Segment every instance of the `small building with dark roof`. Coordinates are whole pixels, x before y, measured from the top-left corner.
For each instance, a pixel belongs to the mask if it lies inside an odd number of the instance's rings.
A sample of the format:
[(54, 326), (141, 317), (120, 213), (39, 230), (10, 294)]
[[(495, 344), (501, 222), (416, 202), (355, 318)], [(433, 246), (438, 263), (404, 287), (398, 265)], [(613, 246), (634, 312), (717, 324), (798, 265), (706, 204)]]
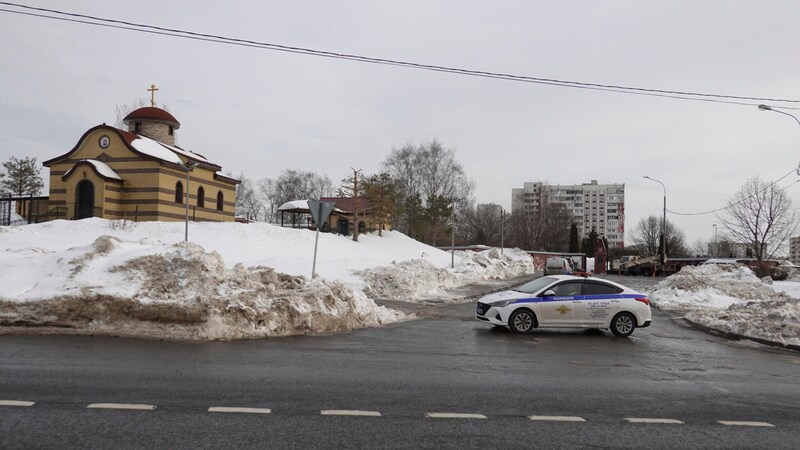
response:
[(234, 221), (237, 180), (222, 174), (222, 167), (201, 155), (175, 145), (175, 131), (180, 128), (180, 123), (172, 114), (160, 108), (150, 106), (134, 110), (123, 119), (127, 131), (103, 124), (87, 130), (72, 149), (62, 155), (43, 162), (50, 171), (50, 192), (47, 219), (80, 219), (90, 217), (144, 221), (181, 221), (185, 219), (187, 200), (190, 220), (203, 221)]

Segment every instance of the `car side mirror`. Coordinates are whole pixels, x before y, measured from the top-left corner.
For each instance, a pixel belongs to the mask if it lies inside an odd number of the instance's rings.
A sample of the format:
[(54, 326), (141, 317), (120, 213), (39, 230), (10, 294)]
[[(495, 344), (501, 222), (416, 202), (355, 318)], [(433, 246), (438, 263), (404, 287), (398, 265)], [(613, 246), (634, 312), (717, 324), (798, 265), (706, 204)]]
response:
[(548, 290), (539, 295), (542, 297), (555, 296), (555, 292), (552, 290)]

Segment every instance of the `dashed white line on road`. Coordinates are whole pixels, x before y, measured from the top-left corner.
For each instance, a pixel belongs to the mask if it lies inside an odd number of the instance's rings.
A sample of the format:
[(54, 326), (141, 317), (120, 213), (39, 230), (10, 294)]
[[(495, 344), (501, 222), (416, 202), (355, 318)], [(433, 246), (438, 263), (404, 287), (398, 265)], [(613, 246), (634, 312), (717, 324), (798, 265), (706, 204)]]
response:
[(157, 407), (155, 405), (141, 404), (135, 404), (113, 403), (94, 403), (88, 405), (87, 408), (94, 409), (108, 409), (131, 410), (153, 410)]
[(263, 408), (241, 407), (209, 407), (207, 412), (232, 413), (260, 414), (271, 414), (271, 409)]
[(625, 420), (631, 423), (657, 424), (684, 424), (684, 422), (677, 420), (673, 419), (661, 418), (625, 418)]
[(466, 419), (486, 419), (487, 417), (482, 414), (474, 414), (452, 413), (426, 413), (425, 417), (436, 418), (443, 418)]
[(533, 421), (553, 421), (574, 422), (585, 422), (585, 419), (575, 416), (539, 416), (533, 415), (535, 416), (528, 416), (529, 419)]
[(0, 406), (7, 406), (28, 407), (32, 406), (36, 403), (35, 402), (29, 401), (7, 400), (0, 400)]
[(721, 424), (728, 426), (740, 426), (763, 427), (775, 427), (775, 425), (769, 423), (763, 422), (741, 421), (717, 421)]
[(376, 411), (350, 410), (322, 410), (320, 415), (327, 416), (356, 416), (377, 417), (381, 416), (380, 412)]

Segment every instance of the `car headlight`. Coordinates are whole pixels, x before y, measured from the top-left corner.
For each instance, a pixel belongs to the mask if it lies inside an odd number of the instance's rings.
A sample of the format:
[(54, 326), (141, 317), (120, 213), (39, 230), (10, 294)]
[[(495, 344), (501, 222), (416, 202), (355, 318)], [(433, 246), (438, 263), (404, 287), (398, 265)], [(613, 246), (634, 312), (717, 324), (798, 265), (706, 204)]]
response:
[(493, 302), (490, 304), (494, 307), (504, 307), (514, 302), (514, 300), (502, 300), (500, 301)]

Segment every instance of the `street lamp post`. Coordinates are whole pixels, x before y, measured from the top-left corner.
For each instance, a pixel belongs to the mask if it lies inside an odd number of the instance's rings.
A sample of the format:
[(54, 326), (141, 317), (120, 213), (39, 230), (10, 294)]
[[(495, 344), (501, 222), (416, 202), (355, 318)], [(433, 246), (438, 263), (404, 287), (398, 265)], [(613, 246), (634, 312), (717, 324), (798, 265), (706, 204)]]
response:
[(718, 231), (717, 224), (711, 224), (714, 228), (715, 232), (715, 237), (714, 254), (714, 258), (719, 257), (718, 246)]
[(666, 262), (667, 258), (666, 251), (666, 195), (666, 189), (664, 183), (648, 176), (644, 175), (643, 178), (651, 180), (661, 184), (664, 193), (663, 198), (663, 208), (662, 229), (662, 233), (660, 245), (662, 253), (662, 264)]
[[(775, 109), (768, 105), (764, 104), (761, 104), (757, 106), (759, 110), (770, 111), (785, 115), (790, 117), (793, 119), (800, 125), (800, 119), (799, 119), (795, 116), (789, 113), (776, 109)], [(800, 165), (798, 165), (797, 172), (798, 175), (800, 175)]]
[(197, 166), (197, 163), (193, 162), (188, 162), (183, 166), (186, 170), (186, 190), (185, 213), (185, 242), (188, 242), (188, 234), (189, 212), (189, 194), (190, 190), (189, 186), (190, 180), (190, 174), (193, 168)]
[(501, 255), (505, 254), (504, 253), (504, 223), (505, 213), (503, 208), (501, 206)]
[(456, 198), (453, 198), (452, 211), (451, 239), (451, 269), (454, 268), (454, 256), (455, 244), (454, 246), (455, 228), (456, 224), (455, 222), (456, 218), (455, 213), (456, 202)]

